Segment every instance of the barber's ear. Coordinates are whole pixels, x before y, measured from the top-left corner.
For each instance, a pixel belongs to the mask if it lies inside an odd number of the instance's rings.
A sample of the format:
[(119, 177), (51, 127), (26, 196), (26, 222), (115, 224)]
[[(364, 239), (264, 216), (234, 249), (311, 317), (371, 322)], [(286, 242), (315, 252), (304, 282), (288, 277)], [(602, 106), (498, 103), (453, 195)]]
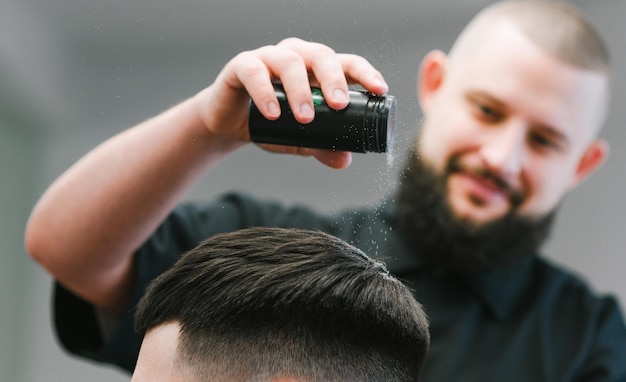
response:
[(445, 53), (439, 50), (435, 50), (428, 53), (423, 59), (419, 69), (418, 86), (418, 96), (422, 110), (426, 112), (429, 110), (433, 97), (443, 82), (445, 73), (445, 69), (447, 61), (447, 57)]
[(602, 166), (608, 157), (609, 153), (609, 145), (605, 140), (597, 139), (590, 144), (583, 155), (580, 159), (574, 178), (572, 181), (571, 188), (575, 187), (586, 179), (590, 175)]

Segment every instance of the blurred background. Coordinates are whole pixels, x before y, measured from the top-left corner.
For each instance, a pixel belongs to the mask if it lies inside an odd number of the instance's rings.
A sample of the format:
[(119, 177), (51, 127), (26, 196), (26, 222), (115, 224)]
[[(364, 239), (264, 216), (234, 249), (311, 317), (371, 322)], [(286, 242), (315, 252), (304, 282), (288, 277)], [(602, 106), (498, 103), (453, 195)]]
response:
[[(29, 212), (45, 188), (71, 164), (103, 140), (171, 106), (207, 86), (234, 54), (292, 36), (329, 44), (334, 50), (362, 54), (382, 71), (399, 103), (398, 158), (389, 166), (383, 154), (356, 154), (352, 166), (344, 171), (330, 170), (309, 159), (273, 156), (251, 146), (226, 159), (215, 171), (220, 183), (202, 181), (189, 193), (188, 199), (204, 199), (230, 189), (245, 190), (264, 198), (279, 198), (288, 204), (300, 203), (324, 210), (372, 202), (393, 188), (406, 149), (413, 140), (421, 117), (415, 93), (416, 73), (421, 57), (432, 48), (447, 50), (466, 22), (480, 9), (493, 1), (485, 0), (268, 0), (262, 1), (166, 0), (0, 0), (0, 381), (128, 381), (130, 377), (117, 370), (71, 358), (59, 348), (51, 328), (50, 305), (51, 279), (24, 253), (22, 237)], [(615, 294), (626, 307), (626, 230), (626, 203), (621, 202), (626, 192), (624, 172), (626, 135), (626, 45), (622, 42), (626, 29), (622, 18), (626, 11), (625, 0), (581, 0), (572, 2), (588, 15), (611, 46), (616, 68), (610, 118), (603, 135), (614, 145), (609, 163), (580, 188), (570, 194), (558, 218), (556, 230), (546, 250), (548, 257), (585, 277), (597, 291)]]

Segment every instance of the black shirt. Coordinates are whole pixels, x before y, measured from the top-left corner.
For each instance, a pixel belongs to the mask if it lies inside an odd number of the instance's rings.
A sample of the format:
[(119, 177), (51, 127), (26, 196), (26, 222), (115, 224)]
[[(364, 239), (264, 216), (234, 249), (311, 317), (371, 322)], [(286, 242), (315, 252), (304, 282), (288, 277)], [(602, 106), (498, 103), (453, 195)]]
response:
[[(180, 255), (211, 235), (252, 226), (292, 227), (324, 230), (362, 249), (369, 255), (385, 261), (389, 270), (412, 288), (430, 318), (431, 346), (421, 381), (626, 381), (626, 329), (622, 315), (615, 299), (608, 296), (598, 296), (578, 277), (556, 266), (539, 256), (532, 254), (505, 268), (470, 276), (462, 276), (429, 267), (401, 236), (395, 221), (393, 201), (387, 200), (369, 208), (348, 210), (332, 215), (320, 215), (300, 206), (286, 208), (276, 203), (260, 202), (244, 195), (228, 194), (214, 203), (204, 205), (186, 204), (176, 209), (136, 254), (136, 280), (133, 297), (133, 307), (149, 282), (172, 265)], [(97, 361), (114, 364), (132, 373), (142, 340), (132, 330), (132, 309), (123, 319), (116, 333), (106, 342), (101, 337), (93, 307), (57, 285), (55, 297), (55, 324), (60, 341), (71, 352)]]

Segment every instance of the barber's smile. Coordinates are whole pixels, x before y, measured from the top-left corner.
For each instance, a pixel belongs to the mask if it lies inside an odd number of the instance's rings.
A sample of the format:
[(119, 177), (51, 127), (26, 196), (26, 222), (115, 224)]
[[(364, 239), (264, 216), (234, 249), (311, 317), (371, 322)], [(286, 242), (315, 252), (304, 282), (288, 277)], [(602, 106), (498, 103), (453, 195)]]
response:
[(453, 174), (457, 179), (469, 195), (473, 203), (477, 205), (485, 205), (489, 203), (496, 203), (504, 201), (509, 201), (513, 203), (521, 199), (521, 193), (513, 188), (505, 181), (499, 177), (484, 170), (474, 169), (475, 170), (460, 171)]

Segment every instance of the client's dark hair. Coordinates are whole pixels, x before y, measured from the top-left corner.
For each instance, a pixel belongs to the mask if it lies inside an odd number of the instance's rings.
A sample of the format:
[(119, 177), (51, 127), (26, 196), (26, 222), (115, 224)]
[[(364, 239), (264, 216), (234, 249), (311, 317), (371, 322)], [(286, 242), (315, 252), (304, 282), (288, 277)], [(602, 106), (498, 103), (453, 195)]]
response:
[(137, 308), (135, 328), (141, 334), (158, 325), (177, 321), (181, 327), (177, 351), (178, 361), (201, 380), (263, 381), (278, 377), (289, 377), (304, 381), (378, 382), (417, 381), (426, 355), (429, 343), (428, 322), (423, 309), (406, 286), (389, 274), (383, 264), (368, 257), (361, 251), (341, 240), (322, 232), (296, 229), (252, 228), (212, 237), (181, 257), (173, 267), (152, 282)]

